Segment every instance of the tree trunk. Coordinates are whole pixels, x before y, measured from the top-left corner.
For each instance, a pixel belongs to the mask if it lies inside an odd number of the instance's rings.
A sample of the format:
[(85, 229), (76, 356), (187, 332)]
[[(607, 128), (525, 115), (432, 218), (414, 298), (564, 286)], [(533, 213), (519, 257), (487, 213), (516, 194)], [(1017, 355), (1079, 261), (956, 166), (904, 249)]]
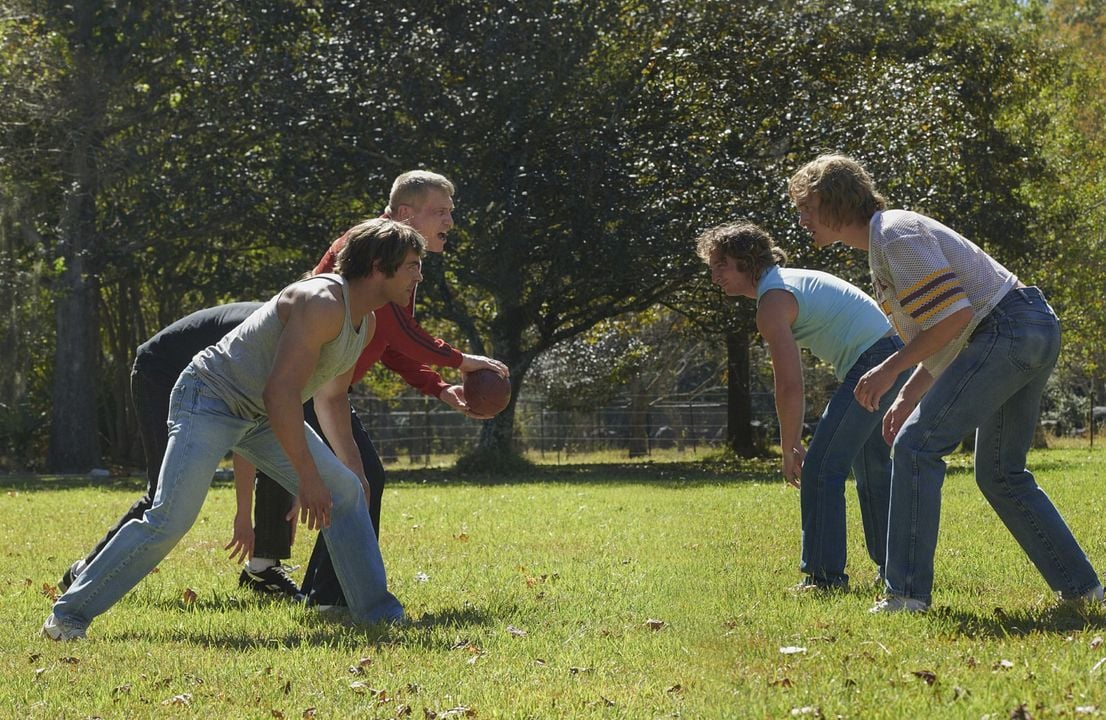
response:
[(53, 472), (85, 472), (101, 464), (101, 454), (96, 412), (96, 392), (100, 359), (100, 285), (96, 263), (100, 257), (96, 233), (97, 154), (101, 148), (100, 135), (104, 117), (100, 82), (97, 78), (93, 59), (84, 49), (84, 43), (92, 36), (93, 24), (86, 12), (81, 12), (76, 42), (80, 49), (75, 57), (76, 74), (71, 92), (71, 100), (74, 116), (65, 148), (67, 173), (58, 244), (54, 257), (64, 264), (54, 286), (54, 322), (58, 332), (54, 354), (54, 369), (49, 451), (46, 455), (46, 468)]
[(628, 457), (635, 458), (647, 456), (650, 452), (648, 419), (650, 410), (650, 404), (647, 399), (646, 390), (642, 383), (639, 375), (635, 374), (630, 382), (630, 395), (629, 416)]
[(65, 264), (56, 280), (54, 296), (56, 335), (50, 438), (46, 468), (52, 472), (86, 472), (101, 463), (96, 398), (99, 358), (99, 281), (93, 261), (97, 257), (95, 219), (95, 149), (86, 132), (77, 130), (72, 141), (69, 186), (66, 191), (56, 257)]
[(508, 406), (491, 420), (485, 422), (482, 428), (478, 444), (478, 449), (505, 454), (514, 454), (518, 452), (514, 440), (516, 402), (524, 378), (533, 360), (533, 355), (524, 353), (521, 349), (521, 328), (514, 328), (500, 317), (500, 323), (493, 324), (491, 342), (494, 356), (506, 364), (510, 370), (511, 376), (512, 395)]
[(727, 416), (727, 440), (734, 453), (742, 457), (752, 457), (757, 455), (758, 449), (752, 430), (752, 416), (751, 397), (749, 385), (749, 333), (742, 329), (729, 329), (726, 334), (728, 391)]

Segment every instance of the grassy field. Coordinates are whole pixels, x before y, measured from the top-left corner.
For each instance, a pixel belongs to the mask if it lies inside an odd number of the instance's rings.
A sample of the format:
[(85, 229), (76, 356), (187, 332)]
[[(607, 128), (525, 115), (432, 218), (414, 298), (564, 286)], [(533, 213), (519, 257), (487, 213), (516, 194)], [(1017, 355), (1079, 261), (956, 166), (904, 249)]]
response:
[[(87, 643), (55, 644), (38, 637), (56, 579), (138, 495), (139, 480), (0, 477), (0, 540), (6, 556), (0, 573), (5, 631), (0, 638), (0, 714), (6, 717), (495, 718), (834, 718), (1065, 718), (1106, 716), (1106, 617), (1100, 608), (1084, 614), (1056, 607), (1054, 598), (976, 490), (966, 457), (957, 457), (946, 483), (933, 612), (923, 616), (870, 617), (875, 569), (864, 555), (854, 497), (849, 497), (852, 592), (826, 598), (789, 592), (798, 579), (798, 494), (776, 479), (774, 463), (739, 468), (686, 463), (559, 465), (507, 482), (456, 481), (446, 469), (392, 472), (383, 510), (382, 545), (393, 589), (415, 622), (404, 628), (352, 628), (295, 605), (263, 602), (236, 588), (237, 568), (224, 558), (234, 503), (230, 484), (216, 484), (195, 527), (153, 575), (91, 626)], [(1106, 569), (1104, 455), (1098, 448), (1050, 450), (1032, 455), (1031, 465), (1099, 569)], [(304, 565), (313, 539), (303, 533), (291, 562)]]

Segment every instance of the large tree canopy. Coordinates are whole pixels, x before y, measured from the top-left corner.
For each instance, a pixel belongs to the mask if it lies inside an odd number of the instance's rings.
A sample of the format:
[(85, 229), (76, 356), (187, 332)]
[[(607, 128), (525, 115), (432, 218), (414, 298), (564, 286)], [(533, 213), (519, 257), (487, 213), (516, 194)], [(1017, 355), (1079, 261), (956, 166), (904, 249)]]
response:
[[(1040, 98), (1055, 98), (1080, 69), (1042, 40), (1038, 5), (928, 0), (734, 3), (717, 0), (500, 0), (382, 8), (371, 3), (289, 0), (257, 6), (232, 2), (68, 4), (26, 1), (1, 20), (0, 77), (7, 101), (0, 110), (0, 183), (3, 271), (5, 359), (29, 366), (23, 377), (2, 384), (3, 424), (33, 425), (52, 404), (50, 465), (58, 469), (86, 469), (105, 447), (119, 461), (134, 453), (125, 393), (132, 348), (158, 327), (203, 304), (267, 296), (309, 268), (334, 235), (382, 207), (391, 177), (417, 166), (444, 172), (458, 184), (458, 226), (443, 261), (428, 261), (422, 313), (451, 320), (474, 351), (492, 353), (512, 366), (516, 393), (538, 355), (604, 321), (663, 302), (703, 326), (726, 332), (736, 349), (749, 342), (749, 313), (724, 307), (706, 286), (690, 241), (704, 227), (740, 216), (758, 221), (786, 243), (798, 264), (829, 269), (865, 285), (864, 259), (851, 252), (812, 253), (798, 231), (783, 189), (789, 173), (821, 150), (843, 150), (864, 159), (896, 205), (917, 208), (947, 221), (1016, 266), (1031, 266), (1042, 258), (1037, 237), (1042, 217), (1064, 217), (1041, 199), (1058, 176), (1055, 122)], [(508, 450), (513, 433), (513, 407), (487, 426), (485, 444)], [(53, 380), (52, 400), (12, 415)]]

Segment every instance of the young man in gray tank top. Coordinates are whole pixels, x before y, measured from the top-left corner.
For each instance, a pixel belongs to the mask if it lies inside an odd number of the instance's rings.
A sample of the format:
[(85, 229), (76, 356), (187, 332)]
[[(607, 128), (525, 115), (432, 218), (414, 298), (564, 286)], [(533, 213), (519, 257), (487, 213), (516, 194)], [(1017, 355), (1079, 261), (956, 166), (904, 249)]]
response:
[[(177, 381), (170, 399), (169, 438), (154, 504), (140, 519), (127, 523), (56, 602), (43, 627), (43, 635), (55, 640), (81, 639), (91, 621), (114, 605), (164, 558), (196, 520), (219, 462), (232, 449), (300, 497), (302, 519), (310, 529), (321, 529), (333, 549), (332, 559), (354, 619), (363, 622), (403, 620), (403, 607), (387, 588), (385, 571), (366, 503), (364, 471), (350, 430), (347, 391), (354, 364), (375, 328), (374, 310), (390, 302), (405, 305), (421, 275), (422, 237), (408, 225), (378, 218), (354, 227), (333, 274), (318, 275), (288, 286), (214, 346), (196, 355)], [(303, 419), (303, 402), (313, 396), (321, 427), (330, 439), (333, 453)]]

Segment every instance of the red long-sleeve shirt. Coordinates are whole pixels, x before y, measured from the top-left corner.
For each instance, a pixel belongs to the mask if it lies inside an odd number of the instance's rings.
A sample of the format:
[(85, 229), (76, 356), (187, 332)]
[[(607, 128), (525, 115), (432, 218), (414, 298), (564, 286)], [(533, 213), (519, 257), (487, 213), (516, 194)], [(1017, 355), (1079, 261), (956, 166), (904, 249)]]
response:
[[(357, 383), (378, 360), (398, 374), (412, 387), (424, 394), (438, 397), (448, 385), (430, 365), (458, 368), (463, 360), (462, 353), (444, 341), (433, 337), (419, 326), (413, 316), (415, 293), (414, 289), (409, 303), (405, 308), (391, 302), (376, 311), (376, 331), (362, 352), (356, 364), (352, 382)], [(331, 245), (313, 270), (314, 274), (333, 272), (339, 253), (347, 241), (344, 234)]]

